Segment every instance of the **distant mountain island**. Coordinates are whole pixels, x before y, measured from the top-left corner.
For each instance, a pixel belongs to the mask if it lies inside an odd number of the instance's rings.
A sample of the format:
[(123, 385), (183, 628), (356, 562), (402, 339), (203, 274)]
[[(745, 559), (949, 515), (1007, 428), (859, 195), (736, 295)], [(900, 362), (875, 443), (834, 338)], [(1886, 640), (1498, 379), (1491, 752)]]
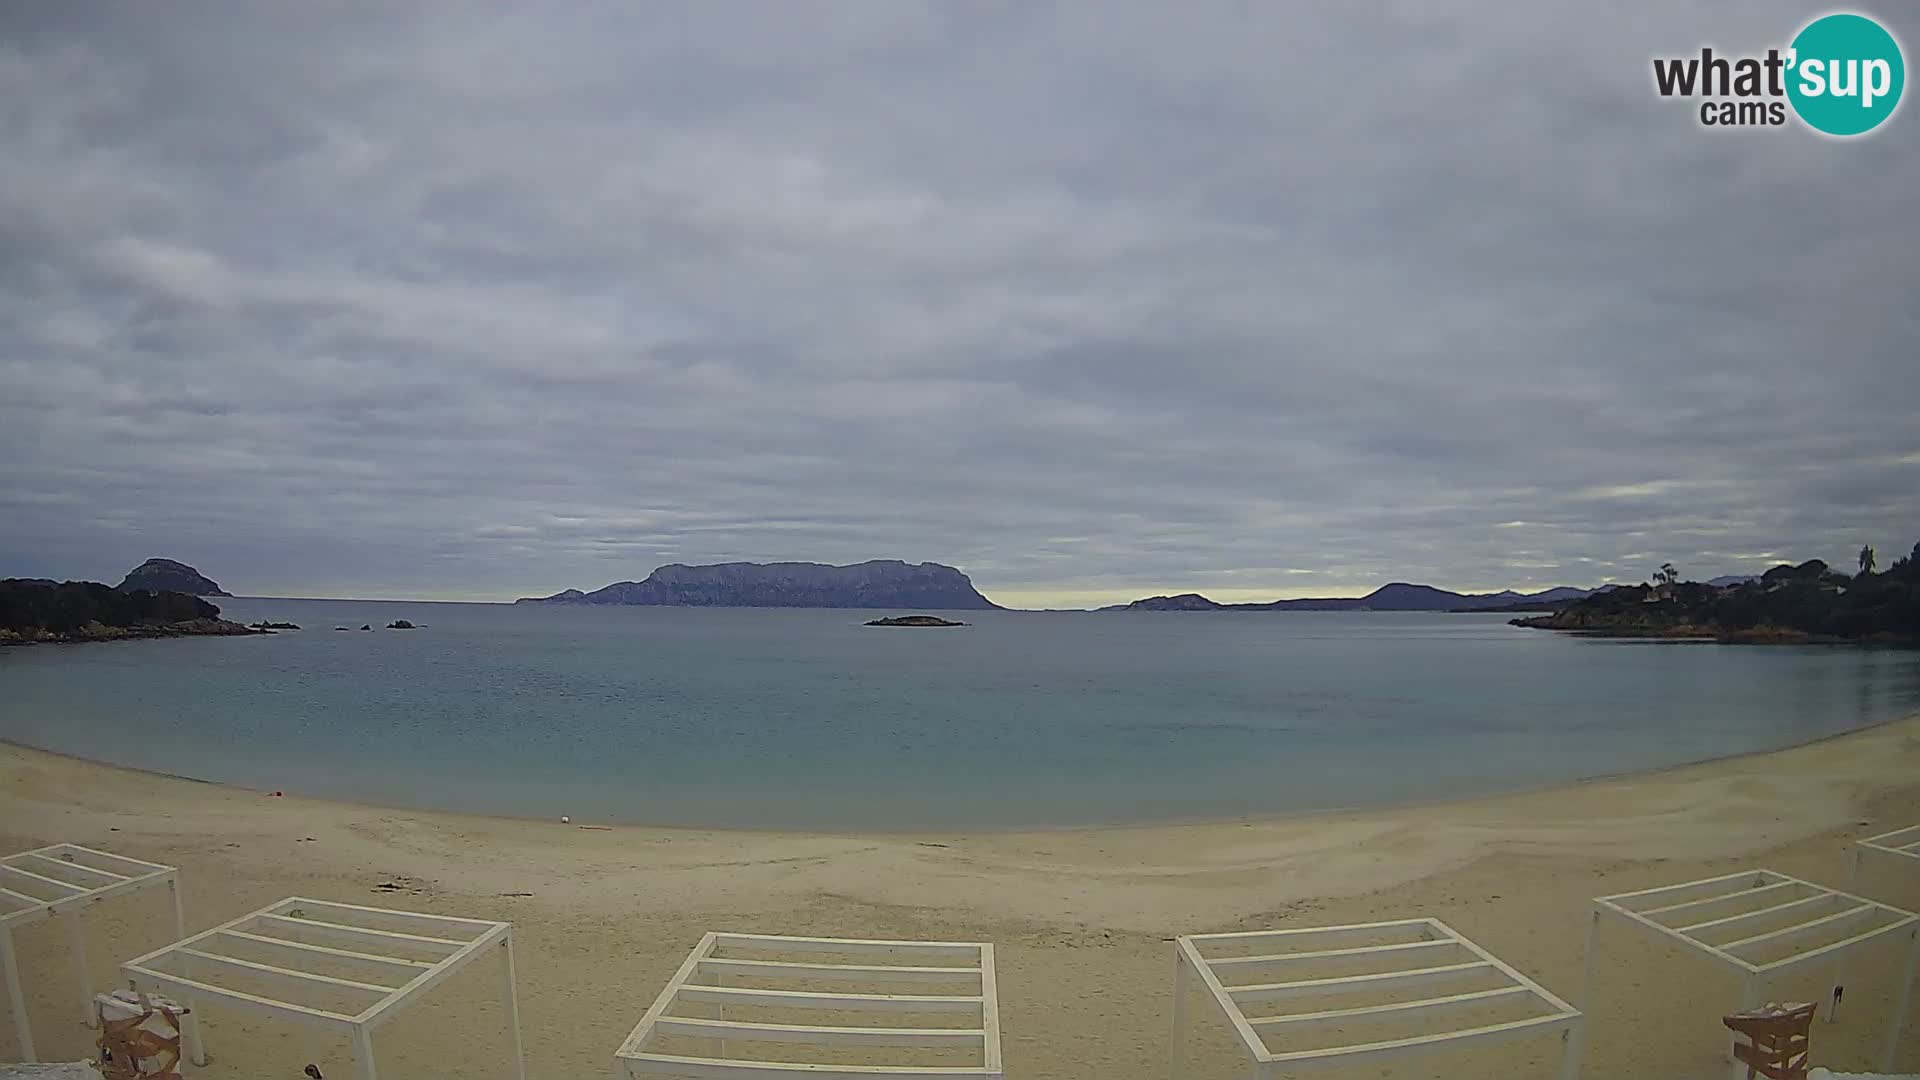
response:
[(999, 607), (975, 590), (968, 576), (953, 567), (931, 562), (911, 564), (898, 560), (875, 560), (841, 567), (809, 562), (752, 563), (740, 562), (693, 566), (674, 564), (658, 567), (644, 581), (620, 581), (589, 593), (572, 588), (547, 597), (521, 598), (516, 604), (580, 604), (660, 606), (986, 610)]
[(156, 557), (149, 559), (128, 573), (118, 587), (122, 591), (143, 590), (162, 592), (175, 592), (193, 596), (228, 597), (232, 595), (189, 565), (170, 559)]
[(1484, 594), (1462, 594), (1427, 585), (1394, 582), (1361, 597), (1307, 598), (1255, 603), (1219, 603), (1197, 593), (1150, 597), (1127, 604), (1097, 609), (1101, 611), (1471, 611), (1531, 605), (1546, 607), (1587, 597), (1592, 591), (1570, 587), (1557, 587), (1534, 593), (1521, 593), (1510, 590)]

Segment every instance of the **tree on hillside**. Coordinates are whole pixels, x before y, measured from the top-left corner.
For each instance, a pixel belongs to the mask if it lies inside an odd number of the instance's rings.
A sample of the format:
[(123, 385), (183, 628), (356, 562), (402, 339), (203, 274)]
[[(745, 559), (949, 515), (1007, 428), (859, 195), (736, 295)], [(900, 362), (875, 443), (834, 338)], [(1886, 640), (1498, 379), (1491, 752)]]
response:
[(1876, 563), (1874, 549), (1869, 545), (1864, 545), (1857, 556), (1861, 575), (1870, 575), (1874, 572)]

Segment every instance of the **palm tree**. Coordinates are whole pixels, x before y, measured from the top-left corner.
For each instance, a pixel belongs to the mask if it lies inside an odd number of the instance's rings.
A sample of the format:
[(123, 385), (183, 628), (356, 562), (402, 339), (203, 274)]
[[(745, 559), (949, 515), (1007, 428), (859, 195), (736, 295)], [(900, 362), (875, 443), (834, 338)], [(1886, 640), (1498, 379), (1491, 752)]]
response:
[(1858, 557), (1861, 575), (1870, 575), (1874, 573), (1875, 567), (1875, 551), (1870, 545), (1864, 545), (1860, 551)]

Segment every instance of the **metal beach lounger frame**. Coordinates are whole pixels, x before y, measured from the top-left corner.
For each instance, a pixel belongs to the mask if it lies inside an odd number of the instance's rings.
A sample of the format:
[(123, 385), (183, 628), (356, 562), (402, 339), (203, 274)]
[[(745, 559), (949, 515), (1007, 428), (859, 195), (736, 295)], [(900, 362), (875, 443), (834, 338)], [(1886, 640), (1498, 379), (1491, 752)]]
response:
[[(1741, 1012), (1759, 1006), (1768, 978), (1815, 963), (1834, 964), (1836, 986), (1846, 957), (1863, 948), (1882, 947), (1883, 938), (1905, 936), (1909, 943), (1895, 1014), (1885, 1044), (1885, 1068), (1890, 1071), (1904, 1026), (1916, 964), (1920, 964), (1920, 915), (1764, 868), (1594, 899), (1589, 924), (1582, 1004), (1590, 999), (1595, 961), (1595, 939), (1602, 916), (1611, 916), (1661, 942), (1677, 945), (1735, 971), (1742, 980)], [(1788, 950), (1767, 960), (1756, 959), (1782, 949)]]
[(1920, 872), (1920, 825), (1915, 825), (1855, 841), (1851, 849), (1849, 887), (1858, 889), (1863, 858), (1869, 858), (1892, 865), (1903, 865), (1910, 871)]
[[(281, 901), (122, 964), (123, 973), (137, 985), (262, 1013), (287, 1021), (334, 1030), (350, 1038), (363, 1080), (377, 1080), (371, 1033), (443, 981), (496, 948), (502, 965), (502, 999), (516, 1078), (525, 1080), (510, 923), (380, 908), (295, 897)], [(362, 999), (366, 1003), (351, 1014), (300, 1004), (300, 998), (321, 991)], [(222, 983), (236, 977), (276, 987), (270, 994), (247, 992)], [(276, 957), (271, 963), (231, 955), (222, 949)], [(313, 969), (354, 970), (353, 976), (322, 973)]]
[[(184, 936), (184, 917), (176, 868), (63, 842), (0, 858), (0, 974), (23, 1062), (36, 1060), (12, 932), (47, 919), (66, 918), (70, 950), (78, 979), (82, 1019), (89, 1026), (94, 1025), (93, 990), (87, 962), (87, 941), (83, 913), (98, 903), (114, 897), (164, 887), (170, 894), (175, 934)], [(189, 1017), (187, 1031), (191, 1046), (194, 1029)]]
[[(926, 1077), (1001, 1078), (1003, 1074), (993, 945), (987, 943), (845, 939), (711, 932), (707, 932), (615, 1054), (615, 1067), (628, 1077), (663, 1074), (744, 1080), (874, 1080)], [(850, 1045), (970, 1051), (977, 1065), (915, 1065), (902, 1062), (859, 1064), (788, 1062), (726, 1056), (726, 1039), (825, 1047)], [(686, 1017), (678, 1011), (682, 1004), (720, 1005), (723, 1011), (738, 1008), (798, 1009), (827, 1012), (957, 1014), (972, 1018), (973, 1026), (923, 1028), (777, 1024)], [(717, 1057), (662, 1053), (655, 1044), (662, 1036), (692, 1036), (722, 1040)], [(779, 983), (794, 980), (854, 987), (835, 991), (757, 989), (723, 984), (727, 978)], [(895, 993), (902, 985), (912, 988), (957, 984), (967, 991), (959, 994)], [(722, 955), (733, 950), (816, 958), (806, 960), (747, 959)], [(827, 963), (816, 959), (823, 954), (866, 963)]]
[[(1563, 1041), (1560, 1077), (1569, 1080), (1577, 1074), (1581, 1050), (1582, 1013), (1437, 919), (1420, 918), (1374, 923), (1235, 933), (1186, 935), (1176, 938), (1173, 1016), (1169, 1076), (1181, 1080), (1184, 1065), (1185, 1007), (1191, 978), (1197, 977), (1240, 1043), (1253, 1078), (1267, 1080), (1313, 1066), (1350, 1064), (1421, 1053), (1440, 1048), (1558, 1031)], [(1538, 1015), (1500, 1023), (1451, 1028), (1411, 1037), (1290, 1050), (1272, 1046), (1268, 1040), (1350, 1022), (1467, 1012), (1501, 1001), (1533, 1004)], [(1276, 1000), (1330, 998), (1357, 991), (1413, 991), (1411, 998), (1356, 1008), (1312, 1008), (1249, 1016), (1246, 1005)], [(1318, 965), (1390, 963), (1391, 970), (1333, 978), (1299, 977)], [(1490, 988), (1444, 994), (1447, 983), (1492, 981)], [(1251, 955), (1208, 955), (1219, 946), (1256, 949)], [(1356, 944), (1379, 938), (1394, 938), (1386, 943)]]

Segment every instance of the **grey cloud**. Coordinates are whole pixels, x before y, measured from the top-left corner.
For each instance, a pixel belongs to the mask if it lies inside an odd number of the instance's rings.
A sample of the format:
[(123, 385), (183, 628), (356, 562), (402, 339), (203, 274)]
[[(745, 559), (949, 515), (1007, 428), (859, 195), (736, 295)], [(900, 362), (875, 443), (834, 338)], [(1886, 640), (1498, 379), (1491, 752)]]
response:
[[(1910, 108), (1872, 139), (1839, 144), (1799, 131), (1710, 133), (1650, 90), (1649, 56), (1777, 44), (1811, 13), (1795, 4), (1648, 5), (1628, 16), (1564, 4), (1449, 10), (1400, 3), (1311, 12), (1274, 6), (880, 4), (281, 7), (45, 5), (0, 15), (0, 573), (108, 578), (152, 553), (188, 558), (238, 592), (506, 596), (638, 576), (663, 560), (901, 557), (955, 562), (995, 596), (1089, 601), (1193, 587), (1266, 595), (1355, 591), (1401, 576), (1464, 588), (1635, 579), (1666, 558), (1706, 576), (1785, 556), (1840, 557), (1864, 540), (1902, 550), (1920, 531), (1915, 228), (1909, 220), (1920, 137)], [(1895, 31), (1920, 42), (1920, 20), (1893, 12)]]

